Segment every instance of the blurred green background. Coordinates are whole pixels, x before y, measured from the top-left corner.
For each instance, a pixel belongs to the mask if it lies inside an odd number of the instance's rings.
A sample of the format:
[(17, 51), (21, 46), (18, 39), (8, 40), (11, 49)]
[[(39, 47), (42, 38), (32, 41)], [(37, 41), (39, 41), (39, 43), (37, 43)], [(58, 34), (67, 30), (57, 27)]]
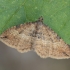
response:
[(0, 34), (5, 30), (8, 28), (12, 27), (12, 26), (21, 24), (22, 23), (32, 21), (30, 22), (35, 21), (38, 19), (38, 18), (42, 16), (44, 20), (44, 24), (48, 25), (50, 27), (63, 39), (64, 39), (65, 42), (69, 44), (70, 44), (70, 0), (0, 0)]
[[(44, 20), (44, 24), (48, 25), (50, 27), (67, 43), (70, 44), (70, 0), (0, 0), (0, 34), (5, 30), (8, 28), (12, 27), (12, 26), (21, 24), (22, 23), (31, 21), (35, 21), (41, 16), (43, 16)], [(66, 59), (58, 60), (49, 58), (43, 59), (38, 56), (35, 52), (31, 51), (32, 52), (22, 53), (23, 54), (20, 53), (16, 50), (9, 47), (8, 47), (2, 43), (0, 41), (0, 70), (70, 70), (70, 59)]]

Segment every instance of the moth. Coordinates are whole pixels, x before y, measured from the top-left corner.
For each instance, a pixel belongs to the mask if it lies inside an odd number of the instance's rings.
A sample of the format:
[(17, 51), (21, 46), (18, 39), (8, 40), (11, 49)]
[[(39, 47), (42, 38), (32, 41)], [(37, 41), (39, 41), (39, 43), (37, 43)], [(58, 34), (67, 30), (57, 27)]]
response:
[(27, 52), (32, 50), (36, 52), (40, 57), (45, 58), (49, 57), (57, 59), (61, 59), (70, 58), (70, 46), (65, 43), (51, 28), (44, 24), (43, 23), (43, 18), (42, 17), (40, 18), (36, 21), (34, 22), (30, 22), (22, 24), (21, 25), (12, 27), (8, 29), (0, 35), (0, 41), (1, 41), (10, 47), (17, 49), (18, 51), (22, 53)]

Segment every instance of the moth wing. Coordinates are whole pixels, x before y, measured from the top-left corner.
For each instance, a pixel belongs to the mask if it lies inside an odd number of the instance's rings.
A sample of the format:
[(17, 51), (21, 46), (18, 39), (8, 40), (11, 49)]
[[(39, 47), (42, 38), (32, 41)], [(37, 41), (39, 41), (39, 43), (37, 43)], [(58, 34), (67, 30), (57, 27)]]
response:
[(48, 55), (52, 58), (61, 59), (70, 58), (70, 47), (66, 44), (65, 43), (61, 38), (59, 42), (57, 42), (53, 43), (53, 45), (49, 51), (50, 54)]
[(40, 57), (45, 58), (49, 57), (53, 58), (60, 59), (70, 58), (70, 49), (69, 45), (68, 45), (60, 38), (59, 38), (57, 34), (47, 26), (43, 25), (39, 25), (38, 28), (40, 30), (37, 30), (37, 34), (36, 37), (38, 38), (36, 38), (34, 46), (35, 50)]
[(21, 52), (25, 52), (31, 50), (31, 46), (32, 38), (31, 34), (33, 34), (33, 32), (35, 29), (35, 24), (31, 23), (27, 23), (25, 24), (21, 24), (21, 25), (17, 27), (15, 26), (5, 31), (0, 37), (0, 41), (1, 41), (7, 45), (11, 47), (16, 49)]

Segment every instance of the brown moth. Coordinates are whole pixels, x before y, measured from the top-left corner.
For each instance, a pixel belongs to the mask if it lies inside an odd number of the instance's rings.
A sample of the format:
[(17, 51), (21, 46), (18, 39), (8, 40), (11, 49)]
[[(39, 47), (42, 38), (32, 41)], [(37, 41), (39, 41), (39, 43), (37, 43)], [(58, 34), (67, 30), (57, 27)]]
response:
[(69, 45), (68, 45), (60, 38), (59, 38), (57, 34), (47, 26), (43, 24), (43, 20), (42, 17), (38, 19), (38, 21), (28, 23), (24, 24), (22, 24), (19, 26), (15, 26), (5, 31), (0, 37), (0, 41), (1, 41), (7, 45), (18, 50), (19, 51), (23, 53), (24, 52), (31, 51), (29, 50), (34, 50), (40, 57), (45, 58), (49, 57), (53, 58), (60, 59), (70, 58), (70, 49)]

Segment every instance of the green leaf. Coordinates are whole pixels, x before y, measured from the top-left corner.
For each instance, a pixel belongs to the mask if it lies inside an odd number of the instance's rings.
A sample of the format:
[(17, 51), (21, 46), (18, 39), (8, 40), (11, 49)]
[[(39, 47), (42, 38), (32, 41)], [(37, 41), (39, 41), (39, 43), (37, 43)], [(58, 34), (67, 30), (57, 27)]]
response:
[(9, 28), (15, 25), (19, 25), (19, 24), (31, 21), (36, 21), (41, 15), (44, 19), (44, 23), (50, 27), (63, 39), (64, 39), (65, 42), (69, 44), (70, 44), (70, 0), (0, 0), (0, 34), (5, 30), (8, 28)]

